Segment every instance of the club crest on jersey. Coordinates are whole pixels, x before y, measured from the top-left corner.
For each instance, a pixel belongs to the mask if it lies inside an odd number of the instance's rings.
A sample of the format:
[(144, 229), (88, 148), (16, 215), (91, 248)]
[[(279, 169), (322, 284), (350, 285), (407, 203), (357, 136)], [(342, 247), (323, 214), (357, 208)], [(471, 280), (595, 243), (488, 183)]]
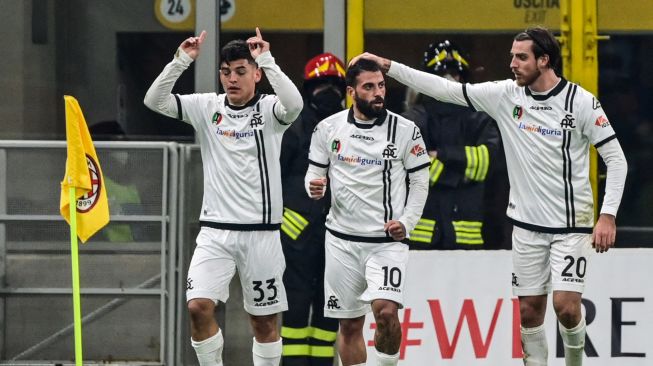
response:
[(219, 125), (222, 121), (222, 115), (220, 113), (216, 112), (215, 112), (212, 118), (212, 123), (215, 125)]
[(382, 154), (383, 158), (387, 159), (391, 158), (395, 158), (397, 157), (396, 154), (397, 148), (394, 144), (390, 143), (389, 143), (383, 151)]
[(339, 139), (335, 139), (331, 144), (331, 151), (336, 153), (340, 152), (341, 148), (341, 143)]
[(609, 120), (604, 116), (602, 115), (598, 117), (595, 122), (595, 126), (600, 126), (598, 127), (604, 128), (610, 126), (610, 124)]
[(517, 105), (513, 108), (512, 115), (515, 120), (518, 120), (522, 118), (523, 114), (523, 109), (521, 106)]
[(264, 125), (263, 118), (262, 120), (262, 115), (258, 112), (254, 112), (250, 121), (250, 127), (254, 129), (258, 128)]
[(573, 129), (577, 127), (574, 124), (575, 119), (571, 114), (567, 114), (561, 121), (560, 126), (564, 129)]
[(99, 166), (93, 159), (92, 157), (87, 154), (86, 156), (87, 164), (91, 180), (91, 191), (87, 193), (76, 201), (76, 208), (77, 212), (81, 213), (85, 213), (91, 210), (96, 204), (99, 200), (103, 182), (101, 180), (101, 176)]

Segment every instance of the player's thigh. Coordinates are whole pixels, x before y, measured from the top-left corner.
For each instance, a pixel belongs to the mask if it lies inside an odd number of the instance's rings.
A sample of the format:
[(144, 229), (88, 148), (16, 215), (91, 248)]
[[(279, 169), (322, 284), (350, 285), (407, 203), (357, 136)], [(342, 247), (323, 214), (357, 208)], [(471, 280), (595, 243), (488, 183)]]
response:
[(367, 284), (367, 288), (361, 299), (369, 302), (379, 299), (391, 300), (398, 304), (401, 309), (403, 306), (403, 295), (405, 291), (406, 275), (409, 248), (405, 244), (398, 242), (392, 242), (388, 243), (371, 243), (367, 244), (371, 249), (365, 264), (366, 268), (365, 273)]
[(324, 315), (333, 318), (357, 318), (369, 312), (369, 304), (360, 300), (360, 296), (365, 290), (366, 285), (363, 260), (359, 248), (359, 243), (338, 238), (327, 231), (325, 242), (325, 263), (324, 286), (325, 302)]
[(551, 291), (550, 244), (553, 235), (526, 230), (516, 226), (513, 228), (512, 241), (513, 247), (512, 252), (513, 270), (512, 287), (514, 296), (533, 296), (546, 294)]
[(199, 233), (196, 240), (197, 245), (194, 251), (189, 267), (186, 286), (186, 293), (187, 301), (197, 298), (205, 298), (213, 300), (215, 302), (219, 301), (226, 302), (229, 296), (229, 284), (235, 273), (236, 266), (231, 252), (229, 249), (231, 243), (229, 243), (229, 231), (209, 228), (202, 228)]
[(585, 285), (585, 280), (588, 269), (589, 259), (592, 253), (591, 234), (573, 233), (575, 234), (566, 234), (556, 235), (555, 240), (551, 247), (551, 264), (553, 291), (570, 291), (583, 293)]
[(282, 280), (285, 267), (285, 261), (280, 241), (279, 230), (273, 231), (262, 231), (240, 232), (238, 236), (236, 262), (239, 273), (243, 294), (244, 305), (245, 309), (249, 314), (259, 316), (274, 314), (287, 310), (287, 302), (286, 291)]

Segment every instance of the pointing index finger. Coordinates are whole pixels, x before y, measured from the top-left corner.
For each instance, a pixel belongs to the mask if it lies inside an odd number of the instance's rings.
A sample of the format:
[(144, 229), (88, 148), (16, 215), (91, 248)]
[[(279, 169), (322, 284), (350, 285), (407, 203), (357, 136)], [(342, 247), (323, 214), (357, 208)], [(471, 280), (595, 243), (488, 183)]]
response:
[(262, 40), (262, 36), (260, 31), (258, 27), (256, 27), (256, 33), (258, 38)]
[(207, 33), (204, 29), (199, 36), (199, 42), (200, 44), (205, 40)]

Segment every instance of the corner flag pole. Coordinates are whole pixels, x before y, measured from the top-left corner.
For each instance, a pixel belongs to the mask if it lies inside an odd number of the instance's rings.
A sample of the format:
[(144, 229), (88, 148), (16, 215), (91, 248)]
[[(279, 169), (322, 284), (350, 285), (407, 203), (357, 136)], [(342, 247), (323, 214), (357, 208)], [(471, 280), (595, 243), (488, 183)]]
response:
[(79, 264), (78, 251), (77, 222), (76, 207), (77, 209), (76, 200), (75, 187), (70, 186), (69, 191), (70, 228), (71, 246), (72, 279), (73, 291), (74, 325), (75, 355), (75, 362), (76, 366), (83, 366), (82, 340), (81, 303), (80, 296)]

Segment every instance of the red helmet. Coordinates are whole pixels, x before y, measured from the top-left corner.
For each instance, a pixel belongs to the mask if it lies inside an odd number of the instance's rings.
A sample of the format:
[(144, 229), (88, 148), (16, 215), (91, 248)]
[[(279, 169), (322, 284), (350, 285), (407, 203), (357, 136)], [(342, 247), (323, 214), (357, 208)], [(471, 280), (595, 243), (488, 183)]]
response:
[(306, 65), (304, 71), (304, 78), (306, 81), (325, 77), (336, 77), (345, 80), (345, 70), (343, 62), (341, 60), (331, 53), (327, 52), (318, 55), (309, 60)]

